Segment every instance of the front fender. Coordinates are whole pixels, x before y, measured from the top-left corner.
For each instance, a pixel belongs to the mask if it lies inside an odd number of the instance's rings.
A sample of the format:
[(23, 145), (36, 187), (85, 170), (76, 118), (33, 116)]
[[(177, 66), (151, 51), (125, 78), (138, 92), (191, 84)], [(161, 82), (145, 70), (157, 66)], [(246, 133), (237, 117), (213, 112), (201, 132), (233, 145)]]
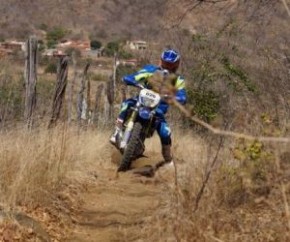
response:
[(146, 120), (150, 120), (152, 116), (151, 111), (150, 109), (142, 107), (142, 108), (139, 109), (139, 115), (142, 119)]

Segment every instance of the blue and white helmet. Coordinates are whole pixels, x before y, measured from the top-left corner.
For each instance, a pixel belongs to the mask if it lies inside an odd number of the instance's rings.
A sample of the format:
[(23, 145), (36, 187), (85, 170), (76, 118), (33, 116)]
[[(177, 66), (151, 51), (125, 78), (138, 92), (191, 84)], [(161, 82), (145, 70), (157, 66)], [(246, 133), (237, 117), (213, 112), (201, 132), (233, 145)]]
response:
[(176, 50), (172, 49), (166, 49), (161, 55), (161, 64), (162, 68), (169, 70), (171, 72), (175, 72), (179, 66), (180, 59), (180, 55)]
[(178, 52), (173, 49), (168, 49), (164, 51), (161, 56), (161, 60), (166, 61), (164, 62), (174, 63), (178, 62), (180, 60), (180, 56)]

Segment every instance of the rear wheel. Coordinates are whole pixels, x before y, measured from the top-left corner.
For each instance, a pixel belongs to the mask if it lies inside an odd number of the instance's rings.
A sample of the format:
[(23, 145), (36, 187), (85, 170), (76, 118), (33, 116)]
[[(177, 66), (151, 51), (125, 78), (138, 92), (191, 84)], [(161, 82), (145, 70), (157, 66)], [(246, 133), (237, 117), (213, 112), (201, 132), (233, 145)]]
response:
[(142, 133), (142, 127), (141, 123), (137, 122), (134, 125), (131, 136), (127, 145), (123, 153), (123, 156), (120, 165), (118, 169), (118, 172), (123, 172), (129, 170), (133, 159), (141, 155), (144, 151), (144, 141), (145, 137)]

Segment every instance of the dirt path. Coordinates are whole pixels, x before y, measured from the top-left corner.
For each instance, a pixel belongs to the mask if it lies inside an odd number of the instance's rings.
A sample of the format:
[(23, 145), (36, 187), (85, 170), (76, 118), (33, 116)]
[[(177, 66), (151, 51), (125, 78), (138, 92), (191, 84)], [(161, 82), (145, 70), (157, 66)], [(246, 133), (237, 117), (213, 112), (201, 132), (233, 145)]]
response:
[[(154, 178), (147, 178), (138, 176), (131, 173), (120, 174), (117, 178), (115, 171), (116, 167), (112, 164), (111, 167), (104, 168), (98, 175), (95, 182), (91, 183), (86, 192), (82, 194), (84, 203), (78, 210), (75, 216), (75, 226), (73, 235), (68, 241), (129, 241), (156, 241), (157, 238), (163, 237), (165, 241), (175, 241), (173, 235), (172, 231), (165, 231), (161, 230), (161, 222), (164, 227), (171, 229), (170, 213), (172, 213), (171, 202), (173, 189), (174, 167), (169, 167), (157, 172)], [(150, 158), (144, 158), (140, 159), (136, 162), (137, 166), (159, 161), (162, 158), (157, 154), (150, 154)], [(169, 226), (163, 224), (168, 222)]]

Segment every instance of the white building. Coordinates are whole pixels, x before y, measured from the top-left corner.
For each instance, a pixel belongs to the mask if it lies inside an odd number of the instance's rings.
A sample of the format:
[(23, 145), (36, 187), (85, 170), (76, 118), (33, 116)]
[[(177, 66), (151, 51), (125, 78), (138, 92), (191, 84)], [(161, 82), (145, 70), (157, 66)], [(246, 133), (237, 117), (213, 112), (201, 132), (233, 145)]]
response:
[(127, 44), (131, 50), (146, 50), (147, 48), (147, 42), (145, 41), (139, 40), (137, 41), (131, 41), (127, 42)]

